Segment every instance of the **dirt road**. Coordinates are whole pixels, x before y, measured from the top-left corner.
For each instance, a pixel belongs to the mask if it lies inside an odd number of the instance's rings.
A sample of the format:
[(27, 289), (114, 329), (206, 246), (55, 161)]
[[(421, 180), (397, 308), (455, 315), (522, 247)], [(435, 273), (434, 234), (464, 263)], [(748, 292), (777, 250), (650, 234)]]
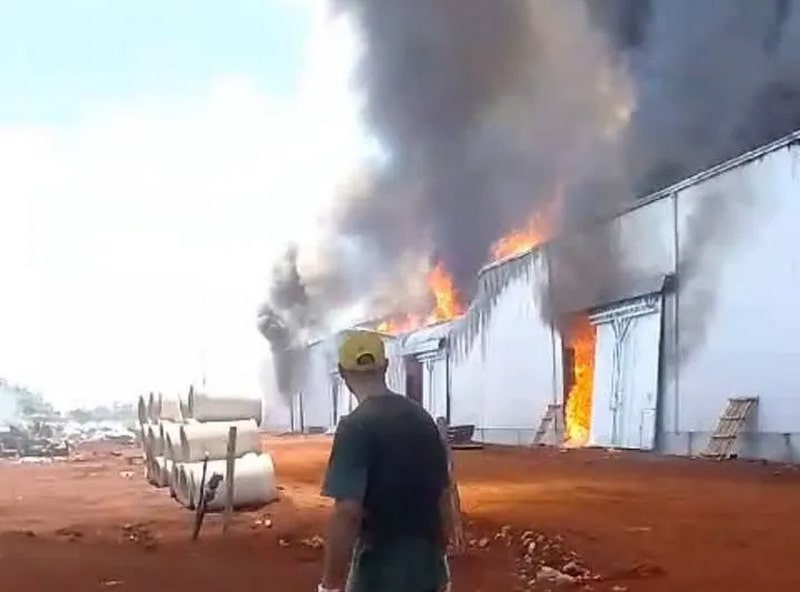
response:
[[(514, 449), (495, 448), (455, 454), (472, 547), (454, 561), (454, 591), (569, 590), (666, 592), (680, 590), (715, 592), (743, 590), (797, 591), (800, 587), (800, 575), (793, 560), (800, 543), (800, 471), (792, 467), (742, 463), (716, 464), (708, 462), (592, 450)], [(222, 538), (220, 517), (209, 517), (199, 544), (188, 543), (191, 516), (175, 504), (164, 490), (156, 490), (145, 484), (135, 450), (85, 450), (80, 460), (44, 465), (0, 464), (0, 580), (4, 589), (20, 592), (115, 590), (133, 592), (167, 589), (201, 592), (314, 591), (322, 552), (311, 538), (322, 533), (329, 505), (316, 495), (330, 440), (317, 438), (265, 439), (264, 448), (273, 453), (282, 489), (282, 501), (261, 510), (237, 515), (232, 535)], [(577, 577), (572, 583), (531, 582), (541, 563)]]

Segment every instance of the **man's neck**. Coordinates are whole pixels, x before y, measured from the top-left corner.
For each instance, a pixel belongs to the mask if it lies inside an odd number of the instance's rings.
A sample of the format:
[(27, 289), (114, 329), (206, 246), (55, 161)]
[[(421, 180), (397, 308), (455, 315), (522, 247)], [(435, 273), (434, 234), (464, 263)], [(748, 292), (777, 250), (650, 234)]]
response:
[(389, 394), (389, 388), (384, 384), (377, 384), (373, 386), (366, 387), (362, 390), (359, 398), (360, 402), (370, 398), (382, 396)]

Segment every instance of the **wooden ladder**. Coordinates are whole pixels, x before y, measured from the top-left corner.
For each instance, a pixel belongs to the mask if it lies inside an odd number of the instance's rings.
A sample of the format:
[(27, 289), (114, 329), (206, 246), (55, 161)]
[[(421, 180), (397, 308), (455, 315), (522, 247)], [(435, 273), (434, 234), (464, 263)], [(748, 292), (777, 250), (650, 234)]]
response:
[(534, 437), (532, 444), (534, 446), (541, 445), (543, 440), (551, 426), (553, 426), (555, 434), (559, 439), (562, 434), (561, 423), (562, 404), (552, 404), (547, 407), (546, 411), (541, 420), (540, 425)]
[(724, 411), (719, 420), (716, 430), (711, 436), (705, 450), (701, 453), (702, 457), (720, 460), (730, 458), (735, 444), (742, 429), (745, 425), (751, 411), (757, 403), (757, 396), (747, 398), (730, 398)]

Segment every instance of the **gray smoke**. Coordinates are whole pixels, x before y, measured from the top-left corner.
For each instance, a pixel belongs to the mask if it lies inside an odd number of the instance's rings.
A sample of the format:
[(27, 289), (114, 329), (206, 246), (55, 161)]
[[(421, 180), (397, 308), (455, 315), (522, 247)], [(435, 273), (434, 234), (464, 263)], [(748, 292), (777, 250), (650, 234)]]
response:
[[(331, 308), (406, 284), (407, 262), (435, 259), (450, 269), (462, 294), (469, 298), (493, 242), (537, 211), (544, 211), (559, 194), (557, 214), (549, 221), (553, 232), (577, 228), (620, 208), (626, 202), (800, 127), (800, 0), (493, 0), (338, 0), (334, 3), (360, 26), (366, 51), (357, 76), (368, 98), (365, 116), (389, 156), (354, 192), (343, 196), (322, 252), (336, 251), (338, 241), (359, 244), (356, 257), (334, 259), (329, 266), (283, 278), (292, 286), (305, 286), (305, 290), (275, 288), (291, 320), (287, 325), (312, 326)], [(553, 247), (556, 271), (546, 287), (545, 315), (551, 323), (565, 310), (613, 292), (627, 276), (613, 231), (584, 233)], [(727, 226), (703, 210), (696, 213), (687, 253), (700, 257), (710, 245), (733, 240), (744, 230), (741, 225)], [(692, 270), (692, 261), (682, 261), (684, 270)]]
[[(618, 0), (606, 4), (616, 5), (610, 28), (628, 62), (637, 90), (637, 104), (626, 139), (626, 158), (632, 190), (640, 195), (662, 187), (800, 128), (800, 2), (793, 0), (733, 0), (698, 2), (687, 0), (652, 1)], [(756, 197), (738, 176), (735, 180), (715, 180), (709, 195), (699, 195), (681, 238), (677, 277), (681, 297), (678, 362), (685, 363), (702, 343), (715, 309), (720, 269), (757, 228), (749, 219)], [(735, 183), (736, 187), (717, 187), (721, 183)]]

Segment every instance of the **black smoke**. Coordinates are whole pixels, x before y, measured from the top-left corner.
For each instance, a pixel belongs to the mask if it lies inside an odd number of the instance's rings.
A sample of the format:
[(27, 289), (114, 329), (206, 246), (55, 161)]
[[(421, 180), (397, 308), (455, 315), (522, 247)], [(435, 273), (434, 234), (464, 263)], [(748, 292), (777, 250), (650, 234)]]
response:
[[(334, 5), (357, 24), (366, 48), (356, 76), (367, 97), (365, 117), (389, 157), (369, 172), (357, 190), (342, 195), (330, 229), (331, 240), (323, 241), (318, 250), (326, 254), (341, 240), (359, 244), (359, 256), (336, 260), (323, 269), (279, 278), (273, 296), (292, 320), (287, 326), (312, 326), (331, 309), (370, 294), (402, 291), (409, 262), (434, 258), (451, 270), (460, 291), (469, 298), (493, 242), (560, 196), (558, 214), (550, 222), (554, 232), (584, 226), (641, 196), (800, 127), (800, 0), (337, 0)], [(559, 272), (548, 287), (548, 320), (552, 320), (563, 302), (577, 305), (574, 293), (606, 293), (627, 275), (612, 232), (594, 232), (554, 250)], [(695, 219), (698, 251), (731, 229)]]

